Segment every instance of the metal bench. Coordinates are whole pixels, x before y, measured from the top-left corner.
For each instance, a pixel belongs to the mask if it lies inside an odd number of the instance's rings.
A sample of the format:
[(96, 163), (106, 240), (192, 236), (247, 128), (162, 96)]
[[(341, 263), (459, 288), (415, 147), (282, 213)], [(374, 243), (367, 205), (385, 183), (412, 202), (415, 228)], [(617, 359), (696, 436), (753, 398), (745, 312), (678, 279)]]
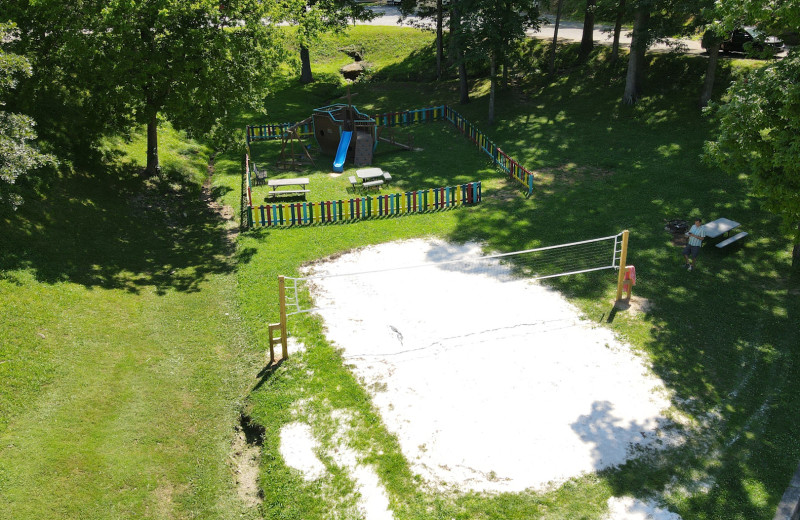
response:
[(258, 169), (257, 165), (253, 162), (253, 171), (255, 175), (254, 181), (254, 185), (261, 185), (265, 184), (267, 179), (267, 175), (266, 171)]
[(749, 235), (747, 232), (739, 232), (739, 233), (728, 238), (716, 244), (716, 248), (723, 248)]

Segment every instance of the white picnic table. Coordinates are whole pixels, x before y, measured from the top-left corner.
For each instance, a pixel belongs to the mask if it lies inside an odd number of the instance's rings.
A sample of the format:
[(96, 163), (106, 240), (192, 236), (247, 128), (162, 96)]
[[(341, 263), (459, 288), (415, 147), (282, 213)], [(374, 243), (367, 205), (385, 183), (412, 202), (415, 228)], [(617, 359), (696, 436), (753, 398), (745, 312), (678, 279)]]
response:
[(364, 169), (360, 169), (356, 170), (356, 175), (362, 180), (375, 178), (380, 177), (384, 177), (384, 172), (379, 168), (368, 168)]
[(719, 218), (713, 221), (707, 222), (704, 226), (706, 232), (706, 236), (710, 238), (716, 238), (739, 227), (742, 224), (726, 218)]
[[(302, 195), (304, 196), (311, 191), (305, 188), (309, 183), (309, 178), (286, 178), (282, 179), (272, 179), (267, 181), (267, 185), (272, 189), (268, 192), (268, 196), (287, 195)], [(297, 189), (282, 189), (276, 190), (277, 187), (296, 186), (299, 188)]]
[(287, 178), (285, 179), (272, 179), (267, 182), (268, 186), (274, 189), (277, 187), (295, 185), (299, 186), (304, 187), (309, 184), (309, 178)]

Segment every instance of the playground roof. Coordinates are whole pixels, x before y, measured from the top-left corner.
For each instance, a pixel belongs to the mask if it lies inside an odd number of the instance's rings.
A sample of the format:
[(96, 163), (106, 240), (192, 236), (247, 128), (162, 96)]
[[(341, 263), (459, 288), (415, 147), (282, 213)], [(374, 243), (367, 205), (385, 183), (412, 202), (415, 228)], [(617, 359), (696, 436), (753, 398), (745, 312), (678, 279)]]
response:
[(312, 112), (322, 114), (327, 114), (335, 121), (340, 122), (344, 121), (339, 117), (336, 116), (349, 107), (354, 111), (357, 116), (356, 119), (360, 121), (367, 121), (374, 122), (374, 119), (368, 115), (360, 111), (354, 106), (340, 103), (314, 109)]

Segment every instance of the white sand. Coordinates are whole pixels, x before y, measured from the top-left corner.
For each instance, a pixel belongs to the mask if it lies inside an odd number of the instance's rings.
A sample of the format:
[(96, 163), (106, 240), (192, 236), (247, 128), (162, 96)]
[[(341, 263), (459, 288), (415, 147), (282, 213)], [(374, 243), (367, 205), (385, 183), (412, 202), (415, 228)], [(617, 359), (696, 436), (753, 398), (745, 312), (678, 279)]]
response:
[[(434, 484), (466, 490), (511, 491), (536, 488), (624, 462), (631, 445), (652, 443), (664, 409), (670, 405), (663, 383), (651, 374), (644, 362), (607, 329), (581, 320), (578, 310), (557, 293), (524, 280), (512, 280), (498, 267), (491, 275), (461, 271), (453, 267), (397, 270), (362, 276), (324, 278), (313, 282), (312, 290), (319, 306), (334, 305), (319, 311), (326, 323), (328, 337), (344, 350), (344, 357), (371, 392), (389, 430), (396, 434), (413, 469)], [(482, 255), (476, 243), (460, 246), (437, 241), (412, 240), (363, 249), (313, 267), (310, 274), (341, 274)]]
[(280, 433), (280, 452), (285, 462), (288, 466), (298, 470), (303, 474), (304, 480), (309, 481), (317, 480), (326, 474), (326, 469), (315, 453), (318, 444), (312, 433), (309, 424), (295, 422), (283, 426)]
[(612, 497), (607, 501), (609, 510), (606, 520), (681, 520), (681, 516), (664, 509), (649, 501), (645, 502), (629, 497)]
[[(357, 506), (360, 518), (367, 520), (393, 520), (394, 516), (390, 508), (387, 494), (376, 472), (371, 466), (359, 463), (357, 453), (344, 444), (329, 453), (331, 457), (337, 465), (347, 469), (350, 476), (355, 482), (355, 487), (358, 494)], [(280, 453), (287, 465), (299, 471), (306, 481), (315, 481), (327, 475), (327, 470), (315, 453), (319, 446), (307, 423), (293, 422), (282, 427), (280, 434)], [(342, 438), (344, 432), (339, 431), (337, 436)]]

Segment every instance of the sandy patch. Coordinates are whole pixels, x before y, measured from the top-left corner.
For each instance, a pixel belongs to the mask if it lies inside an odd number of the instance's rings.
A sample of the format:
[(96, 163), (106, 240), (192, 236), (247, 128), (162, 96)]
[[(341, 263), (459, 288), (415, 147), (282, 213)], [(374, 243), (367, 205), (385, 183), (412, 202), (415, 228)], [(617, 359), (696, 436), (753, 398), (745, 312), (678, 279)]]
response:
[[(530, 281), (513, 279), (501, 265), (487, 270), (459, 264), (418, 269), (392, 270), (357, 277), (345, 276), (315, 279), (311, 288), (326, 324), (328, 337), (341, 347), (346, 360), (371, 393), (389, 429), (396, 434), (413, 469), (434, 484), (474, 490), (512, 491), (538, 487), (625, 462), (633, 445), (652, 445), (669, 402), (666, 389), (630, 347), (617, 341), (609, 330), (581, 320), (578, 311), (559, 294)], [(459, 246), (438, 241), (410, 240), (359, 250), (313, 267), (314, 275), (333, 275), (481, 256), (478, 244)]]
[(609, 512), (605, 518), (608, 520), (681, 520), (680, 516), (665, 509), (659, 507), (651, 501), (646, 502), (629, 497), (611, 497), (608, 501)]
[[(357, 452), (349, 447), (346, 440), (347, 432), (340, 424), (336, 436), (338, 440), (337, 445), (327, 453), (338, 466), (345, 468), (355, 483), (355, 489), (358, 494), (356, 506), (359, 518), (366, 520), (393, 520), (394, 516), (391, 510), (387, 494), (376, 472), (371, 466), (360, 463)], [(296, 422), (283, 426), (280, 435), (280, 452), (287, 465), (301, 472), (305, 481), (317, 480), (327, 475), (327, 470), (316, 454), (319, 445), (314, 437), (308, 424)], [(347, 418), (347, 414), (341, 411), (335, 411), (333, 415)]]
[(294, 422), (281, 427), (280, 438), (280, 452), (287, 466), (291, 467), (300, 471), (305, 481), (313, 481), (323, 477), (326, 473), (325, 467), (315, 453), (318, 443), (314, 437), (308, 424)]

